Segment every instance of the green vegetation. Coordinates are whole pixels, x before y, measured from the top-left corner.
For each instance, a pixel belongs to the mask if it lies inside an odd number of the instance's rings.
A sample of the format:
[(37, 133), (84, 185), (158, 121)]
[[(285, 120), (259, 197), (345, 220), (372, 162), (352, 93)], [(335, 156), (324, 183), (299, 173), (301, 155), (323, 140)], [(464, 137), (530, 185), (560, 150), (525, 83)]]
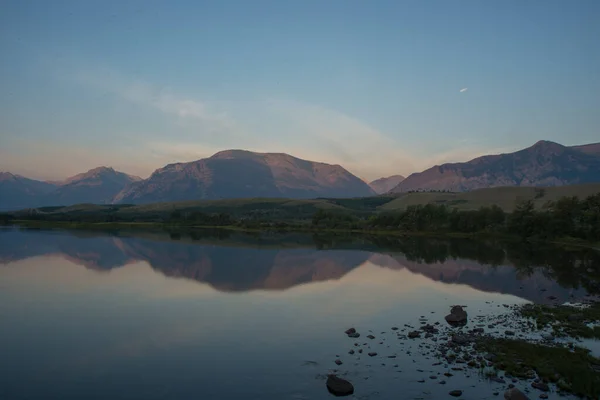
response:
[(531, 377), (530, 370), (535, 371), (540, 378), (546, 381), (556, 383), (560, 389), (578, 396), (596, 399), (600, 396), (600, 359), (594, 357), (589, 354), (589, 350), (576, 347), (572, 349), (540, 345), (520, 340), (499, 339), (487, 337), (478, 342), (478, 351), (491, 353), (496, 356), (495, 364), (508, 373), (516, 377), (525, 378)]
[[(164, 203), (137, 206), (131, 205), (79, 205), (67, 207), (51, 207), (0, 214), (0, 223), (50, 224), (54, 223), (83, 224), (155, 224), (167, 226), (194, 227), (224, 227), (253, 230), (355, 231), (375, 233), (446, 235), (509, 237), (534, 240), (592, 243), (600, 243), (600, 192), (581, 200), (577, 197), (564, 197), (551, 201), (549, 193), (556, 193), (559, 188), (500, 188), (507, 193), (527, 192), (529, 198), (517, 201), (511, 212), (495, 204), (474, 209), (463, 209), (463, 202), (470, 202), (465, 198), (454, 198), (444, 202), (411, 205), (393, 210), (391, 205), (402, 199), (384, 196), (350, 199), (326, 199), (304, 200), (274, 199), (238, 199), (196, 202)], [(479, 196), (486, 191), (499, 192), (498, 188), (459, 194), (465, 197)], [(405, 196), (455, 195), (455, 193), (410, 193)]]
[(562, 306), (551, 307), (543, 305), (528, 305), (521, 308), (520, 313), (522, 316), (535, 319), (537, 329), (542, 329), (547, 327), (551, 327), (555, 336), (570, 337), (595, 338), (600, 340), (600, 326), (589, 326), (588, 324), (600, 321), (600, 303), (596, 303), (586, 307)]

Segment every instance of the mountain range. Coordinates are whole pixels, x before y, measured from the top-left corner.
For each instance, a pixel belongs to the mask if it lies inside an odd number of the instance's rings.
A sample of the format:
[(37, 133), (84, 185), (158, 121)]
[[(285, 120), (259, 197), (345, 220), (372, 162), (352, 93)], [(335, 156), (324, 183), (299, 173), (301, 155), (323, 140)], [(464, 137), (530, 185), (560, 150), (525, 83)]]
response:
[(114, 197), (125, 187), (131, 183), (141, 180), (141, 178), (116, 171), (112, 168), (106, 167), (99, 167), (58, 182), (43, 182), (8, 173), (0, 173), (0, 210), (59, 205), (67, 205), (83, 203), (91, 203), (102, 204), (111, 203)]
[(339, 165), (303, 160), (284, 153), (259, 153), (242, 150), (228, 150), (217, 153), (210, 157), (191, 162), (170, 164), (158, 169), (146, 180), (106, 167), (99, 167), (62, 181), (46, 182), (34, 180), (7, 172), (0, 173), (0, 210), (87, 203), (106, 204), (141, 204), (157, 202), (242, 198), (289, 198), (306, 199), (324, 197), (335, 198), (364, 197), (388, 193), (395, 194), (412, 191), (444, 191), (463, 192), (482, 188), (506, 186), (556, 186), (600, 182), (600, 143), (568, 147), (549, 141), (540, 141), (530, 147), (513, 153), (482, 156), (466, 162), (437, 165), (421, 172), (411, 174), (406, 178), (400, 175), (377, 179), (368, 184)]
[(483, 188), (505, 186), (558, 186), (596, 182), (600, 182), (600, 143), (579, 146), (567, 147), (557, 143), (548, 141), (539, 141), (531, 147), (512, 153), (482, 156), (467, 162), (459, 163), (449, 163), (432, 167), (422, 172), (412, 174), (392, 189), (390, 193), (398, 193), (419, 190), (424, 191), (439, 190), (458, 192), (468, 191)]

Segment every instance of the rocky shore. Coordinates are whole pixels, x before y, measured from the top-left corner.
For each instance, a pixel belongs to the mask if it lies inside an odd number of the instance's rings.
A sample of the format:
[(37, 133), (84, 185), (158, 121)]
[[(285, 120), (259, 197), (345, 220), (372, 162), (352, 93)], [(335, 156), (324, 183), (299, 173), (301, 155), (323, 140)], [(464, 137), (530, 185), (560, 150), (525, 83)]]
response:
[[(355, 364), (365, 360), (364, 354), (369, 356), (368, 360), (379, 358), (388, 362), (401, 357), (424, 357), (433, 361), (432, 366), (437, 368), (437, 372), (421, 370), (423, 377), (417, 382), (453, 386), (453, 377), (460, 375), (470, 379), (483, 378), (500, 385), (504, 389), (493, 392), (491, 396), (502, 396), (507, 400), (519, 400), (535, 398), (546, 399), (553, 393), (591, 399), (600, 399), (600, 359), (593, 357), (588, 349), (576, 345), (581, 338), (600, 338), (600, 303), (592, 302), (581, 305), (542, 306), (529, 304), (518, 306), (503, 305), (505, 312), (492, 316), (477, 316), (469, 318), (467, 306), (457, 305), (450, 307), (450, 313), (444, 317), (445, 323), (438, 321), (432, 323), (423, 315), (415, 325), (393, 326), (377, 335), (369, 331), (364, 337), (356, 326), (348, 328), (345, 333), (351, 344), (348, 355)], [(354, 384), (340, 376), (341, 369), (333, 369), (329, 374), (326, 384), (329, 392), (337, 396), (345, 396), (354, 393)], [(468, 392), (468, 388), (449, 387), (448, 396), (459, 398)], [(389, 354), (378, 354), (375, 344), (384, 345)], [(337, 357), (334, 362), (340, 368), (345, 363), (345, 357)], [(411, 344), (410, 348), (404, 345), (407, 340)]]

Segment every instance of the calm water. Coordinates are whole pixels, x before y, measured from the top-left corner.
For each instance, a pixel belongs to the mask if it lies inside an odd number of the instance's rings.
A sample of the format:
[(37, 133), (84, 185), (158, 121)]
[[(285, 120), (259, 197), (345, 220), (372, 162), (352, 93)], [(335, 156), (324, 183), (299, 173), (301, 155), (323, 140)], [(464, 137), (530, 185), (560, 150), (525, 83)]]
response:
[[(548, 295), (564, 301), (598, 290), (600, 256), (593, 251), (534, 248), (519, 243), (508, 245), (462, 241), (442, 241), (315, 237), (291, 234), (259, 236), (218, 233), (185, 235), (0, 230), (0, 399), (331, 399), (325, 387), (324, 375), (335, 367), (356, 385), (355, 399), (424, 399), (447, 398), (449, 389), (464, 389), (463, 399), (497, 398), (491, 394), (504, 385), (456, 376), (445, 385), (417, 381), (439, 371), (431, 365), (437, 360), (417, 355), (417, 346), (427, 346), (425, 341), (407, 343), (391, 336), (390, 326), (418, 325), (421, 315), (441, 323), (451, 304), (467, 304), (470, 317), (504, 311), (502, 304), (549, 302)], [(342, 332), (353, 325), (365, 336), (370, 329), (377, 338), (370, 345), (380, 355), (372, 358), (348, 355), (354, 343)], [(345, 363), (338, 368), (334, 363), (337, 354)]]

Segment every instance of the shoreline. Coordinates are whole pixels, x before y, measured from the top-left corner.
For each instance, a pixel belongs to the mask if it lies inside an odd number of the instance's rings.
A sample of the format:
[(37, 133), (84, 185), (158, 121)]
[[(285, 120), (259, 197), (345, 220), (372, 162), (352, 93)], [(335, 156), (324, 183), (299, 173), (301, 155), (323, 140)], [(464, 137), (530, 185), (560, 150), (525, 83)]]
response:
[[(579, 303), (587, 307), (576, 307), (568, 305), (556, 305), (552, 307), (533, 304), (506, 306), (507, 312), (496, 315), (467, 315), (468, 306), (453, 306), (443, 322), (431, 322), (424, 316), (414, 323), (392, 328), (377, 335), (368, 335), (364, 341), (361, 336), (366, 332), (373, 332), (366, 327), (350, 327), (343, 333), (350, 338), (348, 356), (339, 357), (334, 361), (339, 367), (348, 358), (356, 359), (359, 366), (363, 352), (371, 359), (396, 358), (395, 351), (404, 352), (409, 345), (411, 350), (426, 358), (432, 357), (438, 361), (431, 365), (439, 368), (430, 371), (418, 370), (422, 375), (421, 383), (428, 382), (450, 386), (449, 396), (458, 397), (471, 389), (466, 385), (456, 384), (453, 376), (458, 375), (469, 380), (476, 379), (502, 385), (489, 390), (493, 396), (503, 396), (507, 399), (548, 398), (548, 394), (571, 395), (581, 398), (596, 399), (600, 394), (600, 358), (581, 345), (580, 339), (600, 339), (600, 328), (589, 328), (588, 324), (600, 322), (600, 303), (593, 300), (586, 300)], [(377, 352), (376, 343), (382, 344), (390, 336), (401, 341), (390, 358)], [(347, 375), (337, 367), (330, 372), (328, 376)], [(353, 388), (353, 382), (343, 380)]]
[(584, 241), (580, 239), (568, 238), (557, 240), (543, 240), (535, 238), (524, 238), (512, 235), (489, 232), (477, 232), (473, 233), (451, 232), (401, 231), (396, 230), (319, 228), (296, 226), (278, 227), (274, 226), (253, 228), (233, 225), (218, 226), (212, 225), (194, 225), (172, 224), (157, 222), (89, 222), (18, 220), (13, 220), (6, 224), (0, 224), (0, 226), (13, 226), (37, 229), (53, 229), (98, 230), (126, 229), (150, 231), (181, 232), (203, 230), (218, 230), (247, 233), (274, 233), (337, 234), (354, 234), (403, 238), (418, 237), (436, 239), (492, 239), (506, 241), (525, 241), (538, 244), (543, 243), (564, 246), (572, 246), (600, 251), (600, 243)]

